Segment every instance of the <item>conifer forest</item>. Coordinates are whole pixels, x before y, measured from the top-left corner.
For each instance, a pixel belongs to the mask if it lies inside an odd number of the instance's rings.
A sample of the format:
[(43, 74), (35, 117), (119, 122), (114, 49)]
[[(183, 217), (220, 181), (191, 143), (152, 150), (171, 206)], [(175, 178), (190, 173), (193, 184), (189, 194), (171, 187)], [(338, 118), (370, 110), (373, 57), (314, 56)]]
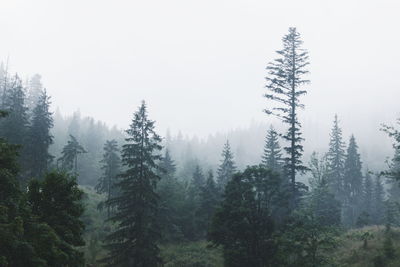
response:
[(0, 2), (0, 170), (0, 267), (224, 267), (400, 267), (400, 85), (397, 62), (400, 58), (400, 38), (398, 34), (400, 4), (393, 0), (343, 1), (292, 0), (284, 1), (193, 1), (189, 0), (151, 1), (4, 0)]

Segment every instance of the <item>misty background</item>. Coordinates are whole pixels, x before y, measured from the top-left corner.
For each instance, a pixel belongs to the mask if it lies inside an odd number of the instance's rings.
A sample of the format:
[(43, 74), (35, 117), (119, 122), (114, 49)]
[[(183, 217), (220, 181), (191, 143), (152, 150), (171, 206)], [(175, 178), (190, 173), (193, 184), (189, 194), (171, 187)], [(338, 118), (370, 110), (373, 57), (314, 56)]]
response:
[(365, 168), (379, 170), (385, 167), (383, 159), (392, 156), (391, 140), (379, 130), (381, 123), (393, 124), (400, 115), (396, 103), (400, 95), (397, 63), (400, 58), (400, 38), (397, 33), (400, 3), (392, 1), (283, 1), (51, 1), (21, 1), (1, 0), (0, 23), (2, 35), (0, 46), (0, 59), (7, 64), (10, 72), (17, 72), (26, 80), (39, 72), (43, 85), (51, 96), (55, 115), (56, 144), (52, 148), (54, 155), (58, 155), (68, 136), (74, 116), (82, 119), (80, 130), (82, 139), (90, 125), (104, 128), (107, 133), (97, 138), (100, 145), (106, 138), (118, 136), (123, 139), (120, 130), (128, 127), (132, 114), (143, 98), (148, 103), (150, 118), (156, 120), (157, 131), (165, 137), (169, 131), (172, 139), (171, 146), (177, 160), (188, 160), (188, 154), (213, 168), (218, 162), (224, 141), (229, 139), (239, 167), (259, 162), (267, 129), (271, 123), (279, 130), (282, 125), (262, 112), (268, 102), (263, 98), (267, 63), (276, 58), (275, 51), (281, 48), (281, 38), (289, 26), (296, 26), (310, 55), (310, 85), (306, 87), (308, 94), (303, 98), (306, 108), (301, 114), (305, 140), (305, 152), (303, 160), (306, 164), (312, 151), (326, 152), (334, 114), (337, 112), (346, 141), (353, 132), (357, 139)]

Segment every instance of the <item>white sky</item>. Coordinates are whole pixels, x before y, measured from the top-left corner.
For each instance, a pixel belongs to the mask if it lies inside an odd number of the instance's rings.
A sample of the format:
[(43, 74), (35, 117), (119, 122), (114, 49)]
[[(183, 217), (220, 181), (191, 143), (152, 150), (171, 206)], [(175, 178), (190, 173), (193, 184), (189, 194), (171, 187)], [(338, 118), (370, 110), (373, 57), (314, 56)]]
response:
[(303, 37), (304, 45), (310, 52), (311, 85), (307, 87), (308, 95), (303, 98), (306, 105), (303, 118), (306, 124), (318, 125), (312, 136), (319, 136), (319, 128), (329, 131), (334, 113), (338, 113), (347, 131), (363, 134), (371, 122), (376, 129), (380, 122), (391, 122), (399, 115), (400, 89), (400, 2), (395, 0), (363, 1), (338, 0), (332, 1), (315, 0), (311, 1), (287, 0), (262, 1), (248, 0), (239, 1), (203, 0), (145, 0), (141, 1), (103, 0), (0, 0), (0, 59), (10, 58), (11, 69), (24, 76), (40, 73), (46, 88), (52, 96), (54, 106), (59, 106), (63, 113), (69, 114), (78, 109), (83, 113), (125, 129), (142, 98), (148, 102), (151, 118), (156, 120), (162, 134), (167, 128), (201, 136), (238, 127), (246, 127), (252, 121), (267, 122), (268, 118), (261, 112), (267, 101), (262, 98), (266, 64), (276, 57), (274, 51), (281, 48), (281, 39), (289, 26), (296, 26)]

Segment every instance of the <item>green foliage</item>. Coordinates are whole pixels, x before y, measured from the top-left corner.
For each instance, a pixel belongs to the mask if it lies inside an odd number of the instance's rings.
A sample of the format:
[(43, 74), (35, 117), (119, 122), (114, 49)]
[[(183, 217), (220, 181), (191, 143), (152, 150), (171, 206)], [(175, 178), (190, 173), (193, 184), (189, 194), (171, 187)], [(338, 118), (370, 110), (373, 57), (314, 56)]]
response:
[(361, 171), (361, 163), (360, 156), (358, 152), (358, 147), (355, 140), (355, 138), (352, 134), (347, 151), (345, 163), (344, 175), (343, 194), (343, 224), (348, 227), (353, 227), (356, 223), (356, 221), (359, 215), (362, 198), (362, 183), (363, 177)]
[(262, 157), (262, 164), (267, 168), (275, 171), (280, 172), (282, 171), (283, 163), (281, 150), (278, 139), (279, 135), (278, 134), (272, 126), (271, 126), (267, 133), (266, 139), (265, 140), (264, 151)]
[(165, 245), (161, 246), (161, 254), (165, 267), (220, 267), (224, 266), (223, 261), (222, 254), (219, 248), (210, 247), (208, 243), (204, 241), (199, 241), (197, 242), (185, 243), (173, 244)]
[(184, 229), (183, 222), (184, 212), (183, 208), (185, 199), (185, 190), (183, 184), (175, 178), (175, 165), (167, 149), (163, 158), (160, 164), (160, 168), (162, 171), (160, 175), (161, 179), (157, 186), (157, 191), (160, 200), (159, 205), (158, 219), (160, 223), (162, 238), (162, 242), (175, 242), (182, 241), (184, 238), (183, 227)]
[(217, 174), (217, 184), (220, 191), (223, 191), (227, 183), (229, 182), (236, 170), (236, 169), (233, 152), (232, 154), (231, 149), (229, 142), (230, 141), (227, 141), (224, 146), (224, 148), (222, 154), (222, 160), (220, 166), (218, 167)]
[(216, 212), (211, 225), (208, 237), (215, 245), (222, 246), (225, 264), (225, 266), (270, 266), (275, 263), (276, 257), (277, 247), (273, 237), (275, 225), (274, 220), (274, 215), (282, 204), (285, 195), (281, 191), (281, 177), (277, 174), (260, 166), (247, 167), (244, 172), (240, 172), (234, 175), (232, 179), (227, 185), (225, 191), (225, 197), (220, 208)]
[(156, 185), (160, 178), (157, 173), (158, 167), (157, 162), (162, 159), (160, 154), (158, 154), (162, 147), (160, 146), (161, 138), (154, 132), (154, 121), (148, 120), (146, 106), (144, 100), (135, 114), (132, 123), (127, 131), (128, 137), (122, 151), (122, 162), (126, 170), (119, 176), (120, 180), (117, 185), (120, 193), (118, 196), (110, 200), (110, 205), (116, 206), (116, 210), (111, 219), (116, 224), (116, 229), (106, 238), (109, 255), (105, 260), (109, 266), (158, 266), (161, 262), (158, 245), (161, 236), (157, 217), (159, 198), (156, 192)]
[(101, 160), (102, 166), (101, 168), (103, 173), (99, 180), (98, 184), (96, 185), (96, 189), (98, 193), (103, 193), (107, 196), (105, 202), (98, 203), (100, 208), (101, 208), (105, 205), (107, 209), (107, 217), (110, 217), (112, 207), (110, 203), (111, 198), (116, 197), (117, 195), (116, 183), (117, 175), (119, 175), (120, 171), (121, 160), (119, 156), (118, 144), (116, 140), (108, 140), (104, 145), (104, 150), (103, 159)]
[(342, 134), (342, 130), (339, 126), (339, 123), (337, 115), (335, 115), (334, 121), (330, 136), (329, 149), (327, 154), (328, 170), (329, 171), (328, 178), (329, 185), (331, 190), (334, 194), (339, 201), (343, 195), (344, 172), (345, 152), (345, 144), (343, 140)]
[(39, 97), (36, 106), (33, 110), (31, 124), (29, 128), (27, 149), (28, 157), (27, 162), (30, 178), (35, 178), (37, 179), (43, 176), (45, 172), (49, 169), (49, 165), (54, 157), (49, 154), (49, 148), (53, 141), (53, 136), (49, 133), (53, 125), (52, 113), (49, 111), (50, 107), (50, 98), (44, 90)]
[(28, 201), (32, 211), (37, 217), (39, 222), (45, 223), (51, 227), (59, 238), (62, 243), (61, 251), (66, 255), (64, 263), (69, 265), (78, 266), (84, 266), (84, 261), (83, 254), (75, 248), (85, 244), (82, 237), (84, 225), (80, 218), (83, 213), (84, 208), (81, 202), (83, 193), (78, 187), (75, 178), (65, 173), (55, 172), (51, 172), (47, 174), (42, 182), (35, 180), (31, 181), (28, 192)]
[(78, 172), (78, 155), (83, 153), (87, 153), (87, 151), (81, 146), (76, 138), (72, 135), (70, 135), (70, 139), (66, 145), (64, 147), (61, 153), (63, 155), (57, 160), (62, 163), (61, 164), (61, 168), (64, 170), (69, 171), (74, 171), (75, 174), (79, 173)]
[(285, 170), (291, 183), (292, 193), (291, 206), (294, 207), (296, 200), (296, 173), (307, 171), (307, 167), (302, 165), (301, 157), (303, 152), (301, 128), (301, 124), (298, 118), (298, 109), (305, 107), (300, 102), (300, 97), (306, 94), (306, 91), (299, 89), (304, 85), (310, 82), (302, 77), (308, 73), (306, 68), (309, 64), (308, 59), (308, 52), (302, 48), (302, 41), (299, 34), (295, 28), (289, 28), (289, 33), (283, 37), (283, 49), (276, 52), (280, 57), (269, 63), (267, 67), (268, 74), (266, 78), (267, 82), (266, 87), (268, 91), (264, 96), (276, 104), (276, 105), (264, 110), (267, 114), (275, 116), (288, 126), (288, 130), (282, 137), (289, 145), (283, 148), (287, 154), (285, 161)]

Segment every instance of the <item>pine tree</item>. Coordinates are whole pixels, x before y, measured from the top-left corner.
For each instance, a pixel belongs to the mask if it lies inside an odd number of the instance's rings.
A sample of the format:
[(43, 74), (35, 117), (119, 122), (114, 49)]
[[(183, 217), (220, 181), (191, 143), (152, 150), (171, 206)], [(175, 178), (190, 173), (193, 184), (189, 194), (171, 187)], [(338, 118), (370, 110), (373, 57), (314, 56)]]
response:
[(159, 198), (156, 192), (157, 183), (160, 178), (157, 172), (158, 167), (157, 162), (161, 159), (161, 155), (158, 153), (162, 148), (160, 144), (161, 139), (154, 131), (154, 121), (148, 120), (147, 110), (144, 100), (135, 115), (129, 129), (126, 131), (128, 137), (122, 151), (122, 161), (126, 171), (120, 175), (120, 181), (118, 185), (120, 193), (119, 196), (111, 200), (109, 204), (116, 205), (117, 209), (111, 220), (116, 222), (116, 230), (107, 237), (107, 247), (110, 251), (107, 260), (109, 266), (158, 266), (161, 262), (159, 255), (159, 249), (157, 245), (160, 239), (159, 224), (158, 226), (157, 215)]
[(27, 105), (30, 110), (33, 110), (37, 105), (43, 93), (43, 86), (41, 82), (41, 75), (37, 74), (36, 74), (30, 79), (29, 84), (29, 88), (27, 96)]
[(183, 235), (181, 222), (183, 217), (182, 210), (184, 199), (184, 189), (182, 184), (175, 178), (176, 166), (167, 148), (165, 154), (159, 165), (161, 170), (160, 175), (161, 179), (157, 187), (157, 191), (160, 200), (159, 207), (158, 218), (162, 235), (162, 241), (167, 242), (172, 242), (184, 239)]
[(282, 166), (283, 165), (282, 158), (281, 150), (278, 139), (278, 134), (272, 126), (271, 126), (269, 130), (268, 131), (265, 142), (264, 151), (262, 158), (262, 163), (265, 167), (278, 172), (281, 172)]
[(13, 86), (6, 91), (4, 107), (4, 110), (8, 112), (8, 116), (3, 119), (1, 126), (1, 135), (9, 142), (13, 144), (25, 145), (26, 141), (26, 135), (29, 123), (29, 120), (27, 112), (28, 110), (25, 104), (25, 92), (21, 82), (20, 78), (16, 75), (13, 82)]
[(222, 154), (222, 160), (220, 165), (217, 171), (217, 182), (218, 188), (222, 191), (223, 191), (225, 186), (227, 183), (232, 177), (236, 170), (236, 169), (233, 152), (232, 154), (231, 149), (229, 142), (230, 141), (227, 141), (224, 146)]
[(276, 207), (282, 206), (282, 202), (287, 196), (280, 191), (282, 181), (279, 175), (261, 166), (254, 166), (245, 168), (245, 171), (236, 173), (228, 183), (225, 189), (225, 197), (221, 205), (217, 210), (211, 224), (210, 230), (208, 234), (208, 239), (216, 245), (222, 246), (225, 266), (252, 266), (256, 267), (271, 266), (282, 266), (276, 263), (277, 249), (277, 244), (273, 240), (273, 236), (275, 232), (274, 212)]
[(78, 172), (78, 155), (80, 154), (87, 153), (85, 149), (80, 145), (76, 138), (72, 135), (70, 135), (70, 139), (66, 145), (64, 147), (61, 153), (63, 155), (57, 160), (61, 162), (61, 164), (62, 169), (69, 171), (73, 170), (76, 175)]
[(356, 143), (355, 137), (352, 135), (350, 139), (349, 144), (347, 151), (344, 168), (344, 179), (343, 190), (344, 194), (343, 205), (344, 211), (343, 218), (345, 226), (354, 226), (357, 218), (359, 214), (359, 208), (361, 204), (362, 194), (362, 182), (361, 163), (360, 156), (358, 152), (358, 147)]
[(400, 202), (400, 182), (396, 179), (393, 178), (397, 175), (392, 175), (400, 172), (400, 149), (395, 149), (395, 154), (390, 164), (390, 169), (388, 173), (390, 173), (389, 177), (387, 177), (387, 183), (389, 184), (388, 195), (390, 201), (396, 202)]
[(337, 199), (341, 199), (343, 191), (344, 168), (345, 156), (345, 144), (342, 137), (342, 130), (339, 126), (339, 123), (337, 115), (335, 115), (333, 126), (330, 136), (329, 149), (327, 155), (329, 170), (329, 181), (330, 188), (333, 193)]
[(373, 204), (372, 209), (373, 207), (372, 218), (374, 224), (380, 225), (384, 223), (385, 222), (384, 218), (386, 213), (385, 210), (385, 194), (384, 189), (380, 175), (376, 175), (375, 182), (373, 194)]
[(308, 58), (308, 52), (302, 48), (302, 41), (299, 34), (295, 28), (289, 28), (289, 33), (283, 37), (283, 49), (277, 52), (280, 57), (267, 65), (268, 75), (266, 78), (267, 82), (266, 88), (269, 90), (264, 96), (278, 105), (265, 110), (268, 115), (274, 115), (284, 123), (288, 125), (287, 133), (282, 136), (289, 144), (284, 149), (287, 154), (285, 161), (285, 170), (291, 183), (292, 193), (292, 204), (295, 204), (296, 194), (296, 175), (298, 172), (302, 173), (307, 171), (307, 167), (304, 166), (301, 159), (303, 151), (301, 132), (300, 130), (301, 126), (298, 116), (298, 109), (305, 107), (300, 102), (300, 97), (307, 92), (299, 88), (310, 82), (302, 77), (309, 72), (305, 69), (309, 65)]
[(208, 176), (204, 185), (201, 189), (200, 195), (199, 206), (196, 212), (196, 216), (199, 230), (202, 237), (206, 237), (206, 234), (211, 222), (211, 220), (219, 203), (219, 192), (215, 182), (213, 174), (210, 169)]
[(27, 146), (28, 153), (29, 157), (28, 162), (28, 169), (30, 172), (30, 178), (40, 178), (47, 171), (52, 160), (53, 156), (50, 155), (49, 150), (50, 145), (53, 144), (53, 137), (50, 132), (50, 131), (53, 126), (53, 121), (52, 114), (49, 109), (50, 107), (50, 98), (44, 89), (38, 100), (37, 104), (33, 111), (31, 125), (29, 129), (28, 138), (29, 142)]
[(98, 183), (95, 188), (98, 193), (102, 193), (106, 194), (106, 199), (104, 203), (107, 208), (107, 218), (109, 218), (111, 210), (110, 202), (111, 198), (115, 197), (117, 192), (115, 187), (117, 177), (120, 172), (120, 168), (121, 160), (119, 154), (118, 144), (116, 140), (107, 140), (104, 146), (104, 151), (103, 158), (100, 163), (102, 164), (102, 175), (100, 178)]
[(362, 211), (358, 219), (357, 220), (357, 226), (360, 227), (371, 224), (372, 220), (371, 216), (373, 215), (373, 202), (374, 185), (372, 181), (371, 176), (369, 171), (367, 171), (364, 177), (363, 182), (362, 192), (362, 196), (361, 201), (362, 199), (361, 207)]
[(41, 183), (35, 179), (30, 182), (28, 193), (28, 200), (33, 213), (37, 216), (39, 221), (48, 225), (53, 229), (62, 242), (61, 250), (64, 256), (62, 264), (68, 266), (84, 266), (84, 257), (83, 252), (79, 251), (78, 247), (85, 245), (83, 238), (84, 223), (80, 219), (84, 211), (83, 205), (81, 201), (84, 193), (79, 189), (75, 178), (65, 173), (59, 172), (49, 172)]

